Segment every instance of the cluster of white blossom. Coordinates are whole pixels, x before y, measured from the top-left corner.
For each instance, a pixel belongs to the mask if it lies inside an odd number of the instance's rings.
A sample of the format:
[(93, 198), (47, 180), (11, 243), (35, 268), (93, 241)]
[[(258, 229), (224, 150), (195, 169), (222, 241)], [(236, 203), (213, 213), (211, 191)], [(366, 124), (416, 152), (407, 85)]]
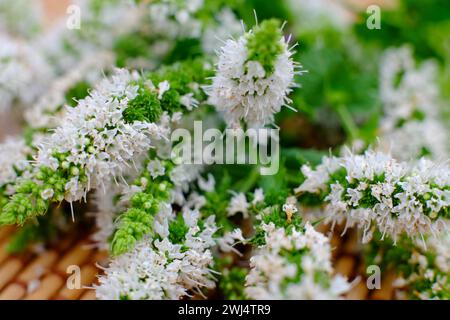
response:
[(101, 51), (105, 51), (112, 50), (117, 37), (135, 29), (139, 23), (142, 14), (141, 5), (137, 5), (135, 1), (129, 0), (96, 1), (90, 0), (77, 0), (71, 2), (71, 8), (75, 11), (69, 11), (71, 15), (60, 20), (48, 30), (35, 39), (35, 46), (37, 50), (43, 52), (58, 74), (64, 74), (72, 68), (76, 67), (80, 61)]
[[(409, 267), (406, 270), (412, 270), (408, 274), (400, 273), (398, 278), (394, 282), (397, 297), (401, 299), (406, 299), (412, 297), (423, 300), (436, 299), (448, 300), (450, 297), (450, 236), (447, 232), (439, 237), (429, 237), (424, 241), (420, 241), (404, 247), (410, 254), (407, 261), (401, 261)], [(405, 267), (396, 265), (399, 270), (405, 270)]]
[(448, 156), (448, 131), (440, 122), (439, 116), (440, 108), (439, 90), (437, 83), (437, 67), (433, 61), (427, 61), (416, 67), (411, 47), (404, 46), (396, 49), (388, 49), (382, 57), (380, 71), (380, 96), (383, 106), (385, 115), (381, 123), (381, 148), (388, 147), (395, 158), (402, 160), (412, 160), (424, 155), (434, 159), (445, 160)]
[(343, 157), (326, 157), (320, 165), (313, 169), (307, 165), (302, 166), (302, 172), (306, 179), (295, 191), (298, 195), (307, 194), (312, 194), (320, 197), (325, 204), (325, 211), (331, 220), (340, 222), (345, 220), (347, 228), (356, 225), (363, 230), (363, 243), (371, 239), (374, 229), (378, 228), (383, 235), (388, 235), (395, 241), (401, 233), (413, 236), (428, 234), (435, 234), (445, 228), (445, 222), (448, 217), (448, 212), (450, 204), (450, 171), (447, 164), (438, 165), (424, 159), (417, 164), (410, 164), (397, 161), (387, 154), (368, 150), (364, 155), (354, 155), (349, 152)]
[(56, 171), (59, 167), (66, 168), (71, 168), (71, 176), (65, 187), (65, 199), (70, 202), (80, 200), (92, 188), (96, 188), (117, 177), (122, 178), (124, 172), (136, 158), (145, 153), (151, 146), (151, 138), (161, 139), (167, 129), (157, 124), (139, 121), (127, 123), (123, 117), (123, 112), (128, 107), (128, 102), (137, 96), (138, 87), (131, 82), (139, 77), (137, 73), (131, 73), (123, 69), (119, 69), (109, 78), (103, 79), (85, 99), (80, 100), (75, 108), (69, 108), (61, 122), (54, 132), (42, 142), (36, 160), (36, 167), (47, 167)]
[(253, 200), (249, 203), (245, 194), (241, 192), (238, 193), (234, 191), (230, 191), (232, 195), (227, 208), (227, 212), (228, 216), (233, 216), (238, 213), (241, 213), (243, 216), (243, 218), (248, 218), (250, 210), (252, 206), (264, 202), (264, 194), (263, 189), (257, 188), (253, 194)]
[(226, 39), (232, 38), (239, 35), (242, 31), (242, 23), (238, 20), (233, 12), (229, 8), (225, 8), (218, 12), (215, 17), (217, 21), (216, 25), (213, 24), (204, 30), (204, 33), (202, 39), (202, 46), (203, 50), (207, 53), (213, 53), (221, 46), (223, 41)]
[(76, 66), (63, 75), (55, 79), (50, 86), (46, 93), (39, 97), (37, 101), (29, 108), (25, 110), (24, 117), (27, 123), (31, 128), (38, 129), (45, 129), (54, 128), (58, 126), (63, 118), (66, 110), (65, 105), (68, 101), (66, 101), (66, 95), (69, 90), (80, 82), (84, 81), (89, 84), (98, 82), (102, 76), (102, 72), (106, 71), (113, 63), (113, 57), (111, 53), (107, 52), (100, 52), (86, 57)]
[(250, 299), (282, 299), (305, 300), (337, 299), (351, 288), (347, 280), (340, 275), (332, 276), (331, 255), (331, 250), (329, 239), (317, 231), (308, 223), (304, 226), (304, 231), (293, 228), (289, 231), (284, 228), (276, 227), (272, 222), (268, 224), (262, 223), (261, 227), (265, 233), (265, 244), (257, 248), (256, 252), (250, 260), (250, 272), (246, 278), (246, 287), (245, 292)]
[[(281, 107), (291, 102), (288, 97), (294, 86), (294, 77), (298, 72), (299, 67), (292, 59), (293, 53), (290, 49), (286, 39), (281, 34), (279, 29), (271, 29), (270, 23), (264, 23), (235, 40), (228, 39), (218, 53), (219, 57), (216, 74), (213, 78), (213, 84), (207, 88), (210, 103), (216, 107), (218, 111), (222, 113), (224, 118), (229, 126), (234, 127), (240, 126), (240, 121), (244, 120), (248, 125), (257, 127), (272, 123), (274, 119), (274, 114), (280, 111)], [(251, 60), (248, 46), (251, 38), (253, 45), (257, 45), (267, 49), (270, 53), (268, 57), (272, 66), (272, 70), (266, 69), (261, 61)], [(272, 34), (274, 43), (267, 43), (266, 34)], [(258, 37), (261, 32), (265, 37)], [(275, 48), (273, 52), (269, 51)]]
[(201, 22), (195, 17), (196, 12), (202, 8), (204, 4), (204, 0), (189, 0), (181, 2), (174, 0), (169, 0), (167, 1), (159, 1), (150, 6), (148, 6), (149, 18), (152, 24), (152, 33), (164, 35), (169, 39), (186, 38), (199, 38), (202, 32), (201, 28), (202, 28)]
[(227, 209), (228, 216), (232, 216), (238, 213), (242, 213), (242, 214), (244, 218), (248, 218), (249, 214), (248, 212), (250, 204), (248, 202), (246, 197), (244, 193), (237, 193), (233, 192), (233, 195), (230, 201), (229, 205)]
[(199, 211), (184, 208), (182, 214), (183, 222), (187, 228), (186, 233), (180, 243), (174, 243), (171, 239), (170, 223), (174, 221), (176, 215), (168, 204), (155, 219), (159, 225), (154, 227), (158, 235), (154, 238), (148, 237), (138, 243), (131, 252), (126, 253), (113, 260), (109, 267), (105, 269), (105, 275), (100, 277), (99, 284), (96, 288), (96, 294), (99, 299), (147, 299), (151, 300), (170, 299), (176, 299), (194, 294), (201, 294), (202, 288), (213, 288), (215, 284), (211, 272), (211, 268), (213, 264), (213, 258), (210, 248), (216, 244), (213, 235), (217, 229), (213, 216), (202, 220)]
[(0, 32), (4, 32), (19, 37), (28, 38), (43, 30), (44, 18), (42, 5), (40, 1), (17, 0), (13, 1), (5, 0), (0, 0)]
[(7, 110), (14, 104), (24, 105), (28, 105), (40, 96), (47, 88), (49, 82), (53, 76), (52, 70), (43, 56), (26, 42), (11, 37), (5, 34), (0, 33), (0, 112)]
[[(109, 183), (105, 186), (106, 190), (96, 190), (95, 197), (96, 210), (92, 213), (96, 221), (96, 232), (91, 237), (98, 247), (103, 249), (108, 250), (110, 246), (110, 239), (117, 227), (118, 222), (117, 219), (120, 215), (120, 212), (124, 212), (130, 205), (130, 199), (136, 194), (144, 191), (147, 186), (151, 182), (145, 177), (135, 178), (141, 173), (148, 172), (152, 179), (163, 176), (167, 177), (174, 186), (169, 191), (170, 194), (169, 201), (170, 205), (174, 204), (199, 210), (207, 201), (201, 196), (195, 193), (189, 191), (189, 185), (196, 180), (200, 183), (201, 177), (201, 166), (195, 165), (176, 165), (168, 172), (161, 161), (157, 158), (147, 161), (145, 157), (136, 164), (139, 170), (129, 170), (125, 176), (125, 180)], [(163, 201), (161, 207), (167, 207), (169, 203)], [(139, 181), (139, 185), (131, 182), (137, 180)], [(155, 228), (159, 227), (159, 223), (155, 222)], [(190, 194), (186, 200), (186, 193)]]
[(188, 190), (190, 183), (198, 179), (203, 168), (201, 165), (185, 164), (181, 164), (174, 167), (169, 174), (170, 180), (174, 183), (174, 188), (171, 192), (171, 198), (173, 202), (179, 205), (184, 205), (187, 200), (184, 195)]
[(199, 41), (205, 53), (211, 54), (219, 47), (221, 39), (236, 35), (240, 32), (241, 26), (233, 11), (224, 3), (207, 0), (188, 0), (184, 1), (171, 0), (155, 1), (150, 4), (144, 5), (142, 9), (143, 14), (141, 20), (141, 24), (147, 27), (138, 29), (138, 31), (144, 33), (146, 38), (152, 39), (148, 44), (148, 50), (152, 57), (151, 59), (144, 58), (130, 59), (129, 63), (135, 66), (143, 66), (154, 68), (162, 58), (174, 50), (178, 42), (182, 41), (195, 39)]
[(389, 149), (392, 155), (397, 159), (406, 161), (413, 160), (419, 157), (426, 157), (440, 161), (448, 158), (448, 142), (449, 137), (447, 129), (438, 120), (429, 118), (421, 121), (411, 121), (405, 122), (402, 126), (391, 131), (386, 130), (381, 137), (379, 147)]

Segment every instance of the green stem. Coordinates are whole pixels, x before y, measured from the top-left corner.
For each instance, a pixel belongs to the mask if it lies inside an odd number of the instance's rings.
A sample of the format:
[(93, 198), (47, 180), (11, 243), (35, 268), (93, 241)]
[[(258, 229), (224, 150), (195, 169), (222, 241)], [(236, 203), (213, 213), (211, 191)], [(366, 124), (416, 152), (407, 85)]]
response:
[(259, 172), (260, 168), (259, 165), (255, 165), (249, 174), (238, 189), (239, 191), (240, 192), (245, 193), (252, 189), (256, 183), (260, 175)]
[(343, 105), (340, 105), (335, 109), (340, 118), (345, 131), (349, 137), (351, 141), (353, 141), (359, 137), (359, 130), (354, 121), (350, 113), (347, 108)]

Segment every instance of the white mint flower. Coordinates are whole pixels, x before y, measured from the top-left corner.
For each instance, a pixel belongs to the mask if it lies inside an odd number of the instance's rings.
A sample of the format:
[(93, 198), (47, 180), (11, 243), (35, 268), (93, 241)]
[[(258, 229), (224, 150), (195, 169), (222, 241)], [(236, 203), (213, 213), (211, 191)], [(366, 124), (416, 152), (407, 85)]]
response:
[(291, 221), (292, 215), (298, 211), (296, 204), (294, 203), (287, 202), (282, 206), (282, 210), (286, 213), (288, 221)]
[(170, 89), (170, 85), (168, 81), (164, 81), (158, 84), (158, 99), (160, 99), (161, 100), (165, 92), (166, 92)]
[(242, 234), (242, 230), (238, 228), (230, 232), (226, 232), (222, 237), (217, 240), (218, 245), (221, 251), (226, 252), (231, 252), (231, 251), (239, 255), (242, 255), (238, 250), (233, 247), (237, 241), (241, 242), (245, 241), (245, 240)]
[(234, 193), (233, 191), (233, 195), (230, 201), (228, 208), (227, 207), (228, 216), (232, 216), (236, 214), (237, 213), (242, 213), (244, 218), (248, 218), (248, 212), (249, 204), (247, 201), (245, 194), (241, 193)]
[(69, 202), (80, 200), (92, 188), (104, 187), (111, 179), (123, 178), (123, 174), (130, 166), (134, 159), (145, 153), (151, 147), (151, 138), (160, 140), (163, 128), (154, 123), (138, 121), (127, 123), (122, 115), (127, 106), (129, 101), (137, 96), (137, 86), (131, 84), (132, 80), (137, 80), (138, 74), (118, 69), (112, 77), (102, 80), (90, 93), (85, 99), (79, 101), (75, 108), (68, 108), (65, 115), (60, 124), (51, 135), (46, 138), (39, 147), (36, 164), (37, 167), (46, 166), (56, 170), (61, 166), (65, 168), (70, 168), (71, 175), (65, 187), (65, 199)]
[(4, 31), (15, 36), (25, 37), (27, 38), (35, 35), (42, 31), (44, 24), (44, 19), (45, 17), (42, 3), (34, 1), (22, 0), (11, 1), (7, 0), (0, 0), (0, 30)]
[[(143, 4), (139, 4), (134, 1), (127, 0), (121, 1), (102, 1), (95, 3), (91, 0), (74, 0), (70, 3), (79, 7), (82, 14), (81, 28), (76, 29), (68, 28), (66, 19), (59, 19), (55, 25), (50, 28), (38, 38), (34, 46), (39, 51), (44, 52), (49, 61), (52, 61), (53, 67), (57, 70), (58, 74), (65, 74), (78, 65), (80, 61), (87, 59), (91, 56), (95, 56), (98, 52), (113, 51), (113, 47), (116, 43), (118, 38), (134, 30), (143, 22), (142, 17), (146, 13), (142, 10)], [(98, 64), (103, 64), (99, 59)]]
[(380, 144), (380, 149), (389, 150), (394, 158), (401, 160), (406, 161), (414, 160), (422, 156), (428, 157), (434, 160), (440, 161), (448, 158), (449, 152), (448, 143), (449, 137), (448, 130), (436, 119), (430, 117), (420, 121), (414, 120), (406, 122), (402, 126), (391, 130), (386, 128), (382, 133)]
[(180, 103), (184, 106), (185, 106), (188, 111), (190, 111), (194, 108), (198, 107), (198, 101), (193, 97), (193, 93), (189, 93), (184, 95), (180, 98)]
[(201, 34), (202, 23), (195, 17), (197, 11), (202, 8), (204, 1), (202, 0), (188, 0), (180, 2), (172, 0), (155, 2), (146, 7), (146, 13), (148, 16), (151, 30), (153, 35), (167, 39), (198, 38)]
[(26, 43), (14, 39), (0, 32), (0, 112), (9, 109), (13, 103), (18, 103), (22, 106), (28, 106), (46, 90), (49, 83), (53, 76), (52, 70), (41, 53)]
[(369, 150), (363, 155), (354, 155), (349, 152), (340, 158), (333, 157), (324, 159), (324, 163), (334, 162), (334, 166), (319, 165), (315, 171), (306, 166), (302, 168), (306, 178), (303, 184), (295, 190), (300, 196), (305, 193), (314, 194), (323, 197), (325, 206), (324, 211), (329, 214), (329, 219), (336, 221), (346, 221), (346, 227), (359, 226), (363, 231), (363, 241), (366, 242), (371, 239), (375, 226), (383, 235), (389, 235), (395, 242), (402, 233), (412, 237), (427, 234), (435, 234), (444, 229), (448, 218), (446, 213), (450, 204), (450, 171), (447, 165), (438, 165), (423, 159), (417, 164), (410, 164), (403, 162), (398, 162), (389, 155)]
[(161, 161), (158, 159), (154, 159), (149, 162), (147, 166), (147, 170), (149, 171), (152, 178), (155, 178), (159, 176), (163, 176), (165, 173), (165, 168)]
[(252, 202), (253, 205), (260, 203), (262, 203), (264, 200), (264, 193), (262, 188), (256, 188), (254, 192), (254, 196)]
[[(280, 111), (281, 107), (290, 103), (288, 96), (294, 86), (294, 77), (298, 66), (292, 59), (293, 52), (289, 48), (285, 39), (282, 35), (277, 22), (273, 20), (263, 22), (253, 30), (235, 40), (231, 39), (226, 41), (220, 51), (216, 74), (213, 78), (213, 84), (207, 88), (210, 103), (216, 107), (218, 111), (222, 113), (227, 123), (231, 127), (239, 126), (242, 119), (249, 125), (257, 127), (272, 123), (274, 114)], [(258, 56), (253, 57), (253, 52), (268, 50), (266, 61), (258, 61)], [(272, 38), (272, 43), (267, 42), (268, 37)]]
[(198, 179), (198, 185), (201, 190), (206, 192), (210, 192), (214, 191), (215, 185), (215, 180), (213, 175), (212, 174), (208, 174), (208, 179), (206, 180), (202, 177), (200, 176)]
[(54, 193), (55, 192), (51, 189), (46, 189), (41, 192), (41, 197), (44, 199), (48, 199), (52, 197)]
[[(169, 261), (165, 251), (154, 250), (150, 240), (145, 240), (138, 243), (132, 251), (124, 254), (113, 260), (106, 270), (106, 276), (100, 277), (100, 284), (96, 288), (96, 292), (97, 298), (104, 300), (117, 300), (121, 299), (140, 300), (148, 300), (177, 299), (186, 294), (186, 290), (182, 284), (178, 282), (178, 267), (179, 260)], [(173, 248), (168, 254), (174, 257), (175, 253)]]
[[(202, 165), (186, 164), (180, 164), (175, 167), (171, 170), (169, 174), (170, 180), (174, 183), (175, 187), (174, 193), (173, 197), (177, 197), (177, 193), (180, 193), (187, 191), (189, 188), (189, 184), (199, 178), (200, 174), (202, 170)], [(184, 198), (182, 194), (179, 197)]]
[(212, 280), (211, 269), (213, 262), (213, 257), (210, 250), (216, 243), (213, 236), (217, 229), (214, 215), (204, 219), (200, 228), (200, 213), (196, 210), (182, 209), (182, 215), (184, 224), (188, 229), (180, 243), (174, 243), (170, 240), (170, 232), (169, 225), (176, 222), (169, 204), (166, 209), (161, 210), (155, 218), (154, 225), (158, 234), (161, 238), (153, 239), (147, 237), (137, 243), (132, 250), (115, 258), (105, 270), (105, 275), (100, 277), (99, 285), (95, 287), (98, 299), (136, 299), (154, 300), (167, 299), (176, 300), (195, 292), (201, 293), (201, 288), (213, 288), (215, 284)]
[(114, 202), (114, 197), (121, 193), (120, 192), (118, 186), (114, 184), (109, 184), (106, 188), (108, 192), (99, 191), (95, 192), (93, 199), (97, 210), (91, 214), (95, 217), (96, 230), (91, 237), (97, 247), (101, 250), (109, 250), (110, 246), (109, 241), (113, 235), (116, 228), (115, 219), (120, 207)]
[(31, 107), (25, 110), (24, 118), (30, 127), (36, 129), (48, 129), (57, 127), (64, 116), (66, 109), (64, 106), (66, 103), (66, 95), (68, 91), (80, 82), (97, 83), (101, 78), (104, 72), (112, 65), (114, 58), (110, 52), (100, 52), (86, 57), (66, 73), (54, 80), (51, 84), (47, 92), (41, 96)]
[(382, 102), (384, 105), (384, 110), (391, 120), (397, 120), (407, 118), (413, 114), (415, 110), (419, 110), (427, 114), (435, 114), (439, 98), (439, 91), (436, 85), (437, 71), (435, 63), (428, 61), (424, 63), (419, 67), (416, 67), (412, 51), (410, 47), (405, 46), (397, 49), (389, 49), (385, 52), (381, 62), (380, 75), (380, 93)]
[[(304, 231), (293, 229), (289, 233), (283, 228), (277, 228), (273, 223), (263, 224), (261, 226), (265, 233), (265, 244), (258, 247), (256, 252), (250, 260), (250, 272), (246, 278), (246, 287), (245, 292), (250, 299), (264, 300), (271, 299), (291, 299), (295, 300), (324, 299), (337, 299), (350, 289), (350, 284), (341, 276), (332, 276), (331, 257), (331, 249), (328, 238), (315, 230), (308, 222), (305, 226)], [(317, 278), (318, 273), (322, 276), (323, 281), (319, 282)], [(301, 254), (301, 258), (295, 257)], [(294, 262), (301, 261), (301, 263)]]
[(386, 50), (381, 61), (380, 74), (380, 96), (385, 114), (381, 121), (381, 134), (380, 149), (389, 150), (396, 159), (407, 161), (416, 159), (423, 156), (438, 160), (447, 160), (449, 152), (449, 148), (447, 143), (449, 135), (448, 129), (440, 123), (439, 114), (440, 104), (438, 82), (438, 72), (436, 64), (432, 61), (425, 61), (420, 66), (416, 66), (411, 48), (404, 46)]
[[(393, 262), (393, 269), (398, 271), (398, 277), (395, 282), (396, 292), (396, 296), (404, 298), (412, 298), (425, 300), (434, 299), (448, 300), (448, 295), (450, 288), (449, 276), (450, 268), (450, 236), (447, 232), (436, 237), (432, 235), (413, 241), (406, 239), (398, 244), (399, 248), (405, 253), (401, 259), (389, 261), (389, 250), (396, 252), (394, 248), (385, 250), (381, 249), (377, 256), (389, 262)], [(403, 273), (398, 270), (404, 270), (406, 266), (410, 272)]]

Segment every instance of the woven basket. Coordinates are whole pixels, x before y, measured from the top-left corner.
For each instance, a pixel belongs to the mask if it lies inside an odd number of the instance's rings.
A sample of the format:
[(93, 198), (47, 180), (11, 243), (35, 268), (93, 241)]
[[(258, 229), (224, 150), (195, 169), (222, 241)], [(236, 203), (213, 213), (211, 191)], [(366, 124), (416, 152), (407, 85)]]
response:
[[(106, 252), (96, 250), (87, 236), (77, 237), (73, 235), (69, 235), (50, 248), (42, 249), (39, 253), (33, 252), (26, 252), (19, 255), (11, 255), (7, 253), (6, 247), (10, 236), (14, 229), (10, 227), (2, 227), (0, 231), (0, 300), (15, 300), (19, 299), (32, 300), (95, 300), (95, 292), (91, 287), (96, 283), (98, 274), (102, 271), (100, 267), (108, 264), (108, 256)], [(349, 232), (343, 237), (339, 236), (339, 228), (332, 233), (331, 242), (333, 250), (333, 262), (336, 273), (342, 274), (352, 280), (359, 277), (359, 281), (348, 294), (346, 298), (358, 300), (363, 299), (393, 299), (394, 291), (392, 284), (394, 279), (390, 274), (383, 276), (381, 290), (368, 290), (366, 285), (365, 272), (365, 267), (360, 258), (357, 237), (355, 232)], [(68, 285), (75, 273), (69, 267), (74, 265), (80, 267), (81, 289), (70, 289)], [(325, 232), (329, 231), (327, 226), (321, 226), (320, 231)]]
[[(107, 253), (96, 250), (89, 241), (87, 237), (68, 236), (61, 240), (58, 244), (47, 249), (42, 249), (39, 253), (27, 252), (17, 255), (8, 254), (6, 247), (13, 228), (5, 227), (0, 229), (0, 300), (15, 300), (19, 299), (34, 300), (60, 299), (65, 300), (90, 300), (95, 299), (95, 291), (90, 289), (97, 279), (97, 274), (101, 271), (97, 266), (107, 264), (108, 258)], [(79, 266), (80, 289), (69, 289), (68, 282), (69, 277), (76, 274), (69, 266)]]

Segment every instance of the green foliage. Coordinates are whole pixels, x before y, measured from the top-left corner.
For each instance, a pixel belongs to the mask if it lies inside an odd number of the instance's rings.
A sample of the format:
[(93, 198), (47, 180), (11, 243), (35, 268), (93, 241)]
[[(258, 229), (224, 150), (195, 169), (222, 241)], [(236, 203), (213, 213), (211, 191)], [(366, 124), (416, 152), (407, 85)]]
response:
[(152, 234), (153, 215), (146, 210), (132, 207), (120, 216), (118, 228), (114, 234), (111, 245), (111, 253), (115, 256), (122, 254), (131, 250), (137, 241), (147, 234)]
[(356, 34), (365, 42), (373, 43), (379, 47), (399, 46), (407, 43), (413, 46), (414, 50), (418, 57), (423, 59), (435, 57), (445, 61), (450, 55), (449, 47), (450, 39), (450, 24), (449, 20), (450, 14), (450, 3), (446, 0), (400, 0), (398, 6), (391, 9), (383, 9), (382, 14), (382, 29), (378, 30), (369, 30), (366, 25), (367, 14), (362, 14), (359, 22), (355, 27)]
[(281, 205), (285, 203), (287, 197), (293, 193), (293, 189), (299, 186), (305, 180), (299, 169), (303, 164), (319, 164), (322, 158), (327, 153), (311, 149), (287, 148), (283, 148), (280, 152), (281, 159), (278, 172), (274, 175), (266, 176), (262, 176), (259, 178), (258, 185), (264, 190), (265, 196), (265, 204), (269, 206), (276, 205)]
[[(301, 62), (304, 69), (309, 71), (298, 78), (297, 82), (302, 84), (301, 89), (294, 92), (293, 105), (304, 115), (316, 123), (325, 124), (327, 131), (339, 126), (345, 129), (346, 136), (357, 135), (357, 137), (350, 137), (365, 139), (371, 144), (376, 136), (377, 124), (376, 120), (381, 111), (381, 106), (378, 95), (378, 54), (358, 44), (353, 35), (329, 28), (325, 28), (321, 33), (314, 32), (304, 33), (299, 29), (297, 36), (301, 43), (301, 47), (294, 59)], [(357, 128), (362, 128), (363, 132), (358, 132)], [(343, 132), (338, 132), (341, 136)]]
[[(401, 237), (393, 247), (391, 239), (383, 239), (380, 232), (376, 232), (373, 239), (368, 245), (364, 247), (364, 257), (366, 265), (379, 265), (382, 271), (390, 270), (406, 279), (415, 274), (420, 275), (408, 283), (407, 293), (411, 299), (419, 299), (418, 293), (428, 293), (431, 297), (446, 300), (450, 299), (450, 279), (448, 279), (448, 274), (443, 273), (436, 266), (436, 260), (435, 253), (428, 249), (423, 249), (411, 239), (407, 237)], [(428, 268), (433, 271), (433, 279), (427, 279), (417, 263), (412, 263), (411, 260), (413, 253), (418, 253), (426, 257)], [(439, 286), (439, 290), (435, 290), (434, 286), (438, 277), (445, 279), (444, 284)]]
[[(266, 214), (259, 212), (262, 216), (261, 223), (268, 224), (273, 223), (277, 228), (281, 228), (285, 229), (287, 234), (291, 234), (292, 230), (303, 230), (301, 214), (296, 214), (292, 215), (290, 222), (287, 217), (285, 212), (281, 210), (281, 206), (274, 206), (270, 209), (270, 213)], [(250, 241), (253, 244), (257, 246), (261, 246), (266, 244), (265, 237), (265, 231), (258, 225), (255, 230), (255, 234)]]
[[(81, 183), (87, 182), (87, 177), (83, 169), (76, 165), (71, 165), (66, 160), (67, 154), (60, 153), (56, 153), (52, 155), (58, 162), (58, 169), (54, 170), (45, 166), (40, 167), (31, 179), (19, 180), (18, 184), (13, 187), (17, 191), (10, 197), (9, 202), (5, 204), (0, 214), (0, 225), (9, 224), (16, 224), (23, 225), (28, 219), (39, 216), (44, 215), (48, 210), (50, 203), (61, 202), (65, 199), (65, 187), (71, 177), (76, 176)], [(85, 147), (87, 150), (91, 144), (87, 143)]]
[[(138, 83), (140, 88), (138, 94), (134, 99), (130, 101), (123, 113), (124, 118), (127, 122), (142, 121), (154, 122), (158, 121), (163, 111), (167, 111), (169, 114), (186, 109), (181, 104), (180, 97), (191, 92), (198, 101), (203, 101), (207, 98), (199, 86), (206, 83), (207, 79), (212, 75), (210, 70), (206, 68), (204, 60), (199, 59), (197, 60), (189, 60), (162, 67), (157, 71), (146, 74)], [(150, 80), (155, 86), (164, 81), (169, 81), (170, 87), (162, 96), (159, 100), (158, 95), (154, 88), (149, 88), (145, 80)], [(192, 87), (197, 86), (198, 88)]]
[(10, 253), (18, 253), (23, 251), (30, 246), (29, 245), (47, 240), (56, 234), (57, 230), (55, 225), (48, 216), (44, 216), (38, 218), (34, 220), (31, 220), (24, 224), (22, 228), (18, 229), (13, 235), (12, 238), (8, 244), (7, 249)]
[(182, 214), (178, 214), (175, 219), (170, 222), (169, 225), (169, 240), (174, 244), (182, 244), (189, 229), (187, 225), (186, 225)]
[[(132, 249), (137, 241), (147, 234), (152, 234), (153, 212), (148, 210), (133, 207), (129, 209), (119, 217), (119, 223), (111, 243), (111, 253), (116, 256), (126, 252)], [(156, 206), (152, 202), (151, 207)]]
[(184, 61), (175, 63), (169, 66), (163, 66), (153, 73), (149, 73), (146, 77), (156, 84), (163, 81), (167, 80), (170, 84), (171, 89), (177, 91), (181, 95), (187, 94), (192, 92), (192, 84), (198, 83), (199, 84), (207, 84), (207, 79), (213, 75), (212, 67), (207, 65), (207, 61), (204, 59), (191, 59)]
[(46, 213), (48, 209), (49, 203), (48, 201), (41, 198), (40, 194), (43, 189), (37, 183), (30, 181), (26, 181), (17, 187), (17, 192), (10, 198), (8, 203), (3, 208), (0, 214), (0, 225), (6, 225), (15, 224), (22, 225), (30, 218), (42, 215)]
[(127, 108), (123, 112), (123, 118), (127, 123), (131, 123), (135, 121), (150, 122), (157, 122), (159, 119), (162, 113), (161, 103), (158, 98), (156, 93), (144, 87), (141, 87), (137, 96), (132, 100), (128, 104)]
[(74, 107), (77, 105), (78, 101), (86, 97), (91, 86), (88, 82), (84, 81), (80, 81), (67, 90), (66, 94), (65, 95), (65, 99), (68, 105), (72, 107)]
[(267, 73), (270, 74), (274, 71), (274, 65), (278, 56), (283, 50), (283, 46), (280, 42), (282, 35), (279, 21), (275, 19), (265, 20), (253, 29), (253, 33), (249, 34), (247, 39), (248, 61), (258, 61)]
[(161, 104), (164, 106), (164, 110), (168, 111), (171, 114), (178, 111), (182, 110), (182, 106), (180, 102), (180, 95), (178, 91), (169, 89), (169, 90), (164, 93), (161, 100)]
[(230, 300), (241, 300), (245, 299), (245, 278), (248, 273), (248, 269), (246, 268), (234, 266), (228, 269), (224, 269), (221, 276), (219, 280), (219, 287), (225, 299)]
[(141, 57), (147, 57), (149, 50), (150, 45), (143, 35), (139, 33), (136, 32), (132, 33), (126, 34), (118, 38), (115, 42), (113, 49), (116, 55), (116, 63), (117, 67), (125, 67), (129, 59)]
[(231, 178), (229, 173), (226, 169), (222, 171), (220, 171), (220, 175), (216, 175), (216, 185), (215, 190), (211, 192), (207, 192), (204, 194), (206, 201), (205, 205), (201, 208), (201, 212), (204, 217), (208, 217), (215, 214), (217, 225), (221, 227), (217, 232), (218, 237), (222, 235), (227, 231), (233, 230), (235, 226), (228, 216), (227, 209), (231, 195), (229, 191), (231, 188)]
[[(149, 171), (145, 171), (134, 182), (135, 186), (142, 188), (142, 191), (135, 194), (131, 197), (129, 209), (119, 215), (117, 219), (117, 227), (114, 233), (111, 243), (111, 253), (115, 256), (122, 254), (129, 251), (133, 248), (137, 241), (141, 240), (146, 235), (153, 235), (153, 219), (160, 209), (161, 202), (169, 200), (170, 190), (173, 186), (169, 181), (168, 175), (160, 176), (155, 179), (151, 177)], [(172, 168), (172, 164), (166, 160), (164, 163), (167, 173)]]
[(175, 42), (174, 46), (170, 52), (163, 61), (164, 64), (171, 64), (180, 61), (194, 59), (202, 56), (203, 54), (201, 43), (199, 39), (191, 38), (181, 39)]
[(405, 276), (406, 277), (410, 276), (413, 272), (417, 271), (413, 264), (409, 263), (410, 258), (413, 251), (416, 250), (416, 247), (411, 239), (403, 236), (394, 247), (389, 239), (381, 240), (382, 236), (379, 231), (374, 234), (374, 239), (365, 247), (365, 256), (366, 264), (370, 265), (374, 264), (379, 265), (382, 270), (386, 270), (395, 268), (397, 273)]

